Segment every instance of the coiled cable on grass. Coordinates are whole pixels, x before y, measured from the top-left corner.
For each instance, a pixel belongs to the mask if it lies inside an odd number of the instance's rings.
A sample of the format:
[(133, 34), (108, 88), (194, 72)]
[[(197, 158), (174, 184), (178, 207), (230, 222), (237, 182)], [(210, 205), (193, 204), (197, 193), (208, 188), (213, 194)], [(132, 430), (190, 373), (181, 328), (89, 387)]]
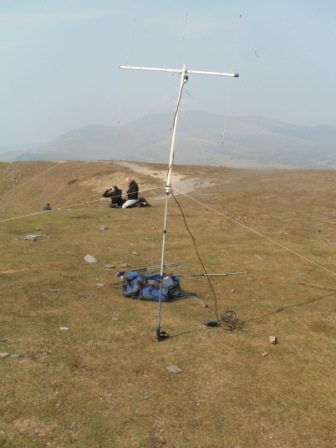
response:
[(238, 320), (237, 320), (235, 312), (231, 310), (225, 310), (221, 316), (220, 320), (218, 323), (222, 326), (227, 330), (229, 331), (233, 331), (237, 328)]

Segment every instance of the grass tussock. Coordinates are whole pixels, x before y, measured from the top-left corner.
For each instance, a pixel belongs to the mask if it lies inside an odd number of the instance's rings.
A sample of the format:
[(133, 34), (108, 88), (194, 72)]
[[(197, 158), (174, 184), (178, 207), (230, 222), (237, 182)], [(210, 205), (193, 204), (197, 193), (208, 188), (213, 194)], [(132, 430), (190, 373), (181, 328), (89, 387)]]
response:
[[(124, 298), (120, 292), (120, 280), (113, 275), (127, 262), (129, 269), (160, 264), (164, 206), (156, 187), (164, 185), (157, 177), (129, 171), (115, 163), (35, 163), (1, 164), (0, 199), (0, 307), (1, 311), (0, 352), (21, 356), (0, 358), (0, 445), (7, 448), (114, 447), (175, 448), (185, 447), (268, 448), (334, 447), (336, 442), (335, 319), (335, 227), (334, 194), (335, 172), (249, 171), (207, 167), (173, 167), (182, 177), (196, 179), (193, 193), (169, 198), (165, 263), (180, 262), (179, 266), (169, 269), (175, 273), (204, 273), (200, 257), (208, 273), (247, 273), (211, 278), (212, 289), (206, 277), (180, 277), (184, 291), (195, 293), (208, 307), (192, 299), (163, 303), (160, 327), (169, 333), (169, 338), (159, 343), (155, 342), (158, 304)], [(111, 211), (100, 197), (110, 182), (122, 185), (125, 177), (130, 174), (141, 181), (142, 191), (153, 207)], [(234, 310), (240, 324), (235, 331), (206, 327), (203, 321), (219, 318), (225, 310)], [(181, 374), (168, 373), (167, 365), (175, 365), (183, 369)], [(98, 263), (90, 264), (83, 261), (86, 254), (96, 256)], [(45, 202), (52, 203), (53, 211), (39, 213)], [(30, 234), (46, 236), (35, 241), (23, 239)], [(279, 342), (273, 346), (268, 340), (272, 334)], [(152, 165), (153, 173), (165, 168)]]

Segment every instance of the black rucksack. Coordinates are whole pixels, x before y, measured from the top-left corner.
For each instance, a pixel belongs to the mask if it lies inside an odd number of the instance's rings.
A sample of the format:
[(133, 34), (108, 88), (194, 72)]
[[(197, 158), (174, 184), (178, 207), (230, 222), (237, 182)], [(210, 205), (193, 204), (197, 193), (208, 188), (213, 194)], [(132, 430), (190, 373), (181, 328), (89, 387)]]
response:
[(138, 199), (137, 206), (142, 207), (150, 206), (150, 205), (144, 197), (141, 197)]

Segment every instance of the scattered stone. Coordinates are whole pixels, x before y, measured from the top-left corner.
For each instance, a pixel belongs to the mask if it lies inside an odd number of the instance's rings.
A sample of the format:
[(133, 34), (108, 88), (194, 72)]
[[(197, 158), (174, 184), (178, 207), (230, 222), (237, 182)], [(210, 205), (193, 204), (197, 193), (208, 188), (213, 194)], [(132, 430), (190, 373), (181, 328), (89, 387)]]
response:
[(270, 343), (274, 345), (278, 343), (276, 342), (278, 342), (276, 337), (274, 336), (269, 336), (269, 339)]
[(234, 293), (236, 291), (233, 287), (231, 290), (231, 293)]
[(9, 356), (10, 354), (6, 352), (0, 352), (0, 358), (4, 358)]
[(127, 267), (131, 266), (127, 263), (123, 263), (119, 264), (119, 267)]
[(97, 263), (98, 261), (95, 257), (89, 254), (87, 254), (84, 258), (85, 261), (89, 263)]
[(62, 290), (58, 288), (57, 288), (50, 288), (49, 291), (52, 292), (58, 292)]
[(11, 354), (8, 356), (12, 359), (16, 359), (22, 356), (19, 354), (14, 353), (12, 354)]
[(31, 234), (27, 235), (23, 237), (21, 237), (25, 240), (38, 241), (36, 240), (42, 239), (49, 238), (49, 235), (42, 235), (34, 234)]
[(113, 322), (114, 321), (118, 321), (120, 319), (117, 317), (112, 317)]
[(151, 395), (148, 393), (145, 394), (145, 399), (148, 400), (151, 398)]
[(4, 338), (2, 338), (1, 337), (0, 342), (7, 342), (8, 339)]
[(139, 256), (140, 254), (138, 252), (134, 251), (131, 253), (136, 256)]
[(61, 328), (60, 326), (60, 330), (62, 331), (65, 331), (69, 330), (69, 327), (62, 326)]
[(267, 352), (262, 352), (262, 356), (264, 357), (269, 355), (268, 354)]
[(182, 372), (182, 368), (181, 370), (178, 366), (174, 365), (170, 365), (166, 367), (166, 370), (171, 373), (177, 374)]
[(110, 268), (114, 268), (115, 266), (112, 264), (105, 264), (104, 267), (110, 269)]
[(105, 225), (101, 225), (100, 228), (101, 232), (102, 231), (109, 229), (109, 227)]

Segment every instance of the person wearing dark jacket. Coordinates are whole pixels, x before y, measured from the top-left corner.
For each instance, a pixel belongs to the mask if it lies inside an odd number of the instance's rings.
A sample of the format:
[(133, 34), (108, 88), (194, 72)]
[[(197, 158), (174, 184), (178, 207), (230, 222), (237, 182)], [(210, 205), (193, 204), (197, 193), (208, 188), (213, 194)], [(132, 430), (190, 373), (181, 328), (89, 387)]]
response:
[(105, 191), (103, 194), (103, 197), (111, 198), (111, 202), (110, 207), (113, 208), (117, 208), (122, 207), (123, 203), (125, 202), (122, 198), (122, 190), (117, 187), (119, 186), (113, 186)]
[(126, 182), (128, 185), (127, 195), (127, 199), (122, 206), (122, 208), (128, 208), (132, 207), (136, 205), (138, 201), (138, 197), (139, 189), (137, 184), (134, 179), (133, 179), (129, 177), (127, 179), (126, 177)]

